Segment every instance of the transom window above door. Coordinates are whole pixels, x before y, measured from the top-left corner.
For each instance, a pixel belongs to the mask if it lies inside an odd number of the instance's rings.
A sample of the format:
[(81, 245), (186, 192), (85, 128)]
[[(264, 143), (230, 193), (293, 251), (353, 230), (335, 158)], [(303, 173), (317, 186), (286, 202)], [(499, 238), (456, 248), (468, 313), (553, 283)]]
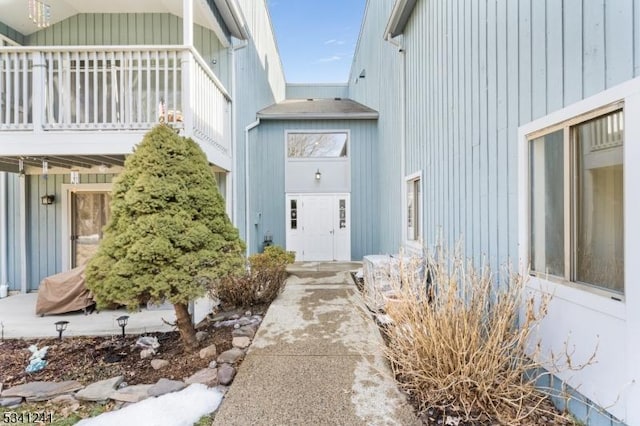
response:
[(320, 132), (316, 133), (308, 132), (301, 133), (289, 132), (287, 135), (287, 158), (348, 158), (348, 132)]

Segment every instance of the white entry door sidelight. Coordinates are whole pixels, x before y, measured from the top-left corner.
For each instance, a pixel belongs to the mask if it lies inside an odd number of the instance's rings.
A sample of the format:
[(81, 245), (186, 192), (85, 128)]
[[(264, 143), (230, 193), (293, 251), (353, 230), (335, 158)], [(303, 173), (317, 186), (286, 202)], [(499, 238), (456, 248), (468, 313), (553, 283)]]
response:
[(288, 194), (286, 198), (287, 230), (286, 244), (287, 250), (296, 251), (296, 261), (349, 261), (351, 256), (350, 245), (350, 199), (349, 194)]

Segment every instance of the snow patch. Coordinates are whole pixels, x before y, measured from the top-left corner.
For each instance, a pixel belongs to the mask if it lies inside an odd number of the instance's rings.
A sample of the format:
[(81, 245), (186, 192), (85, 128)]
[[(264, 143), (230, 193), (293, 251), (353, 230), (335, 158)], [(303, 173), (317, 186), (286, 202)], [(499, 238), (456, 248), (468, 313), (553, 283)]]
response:
[(88, 426), (135, 425), (146, 425), (151, 426), (158, 425), (191, 426), (203, 416), (215, 411), (220, 404), (223, 395), (221, 391), (209, 388), (201, 384), (193, 384), (179, 392), (169, 393), (156, 398), (151, 398), (115, 411), (104, 413), (96, 417), (83, 420), (77, 425)]

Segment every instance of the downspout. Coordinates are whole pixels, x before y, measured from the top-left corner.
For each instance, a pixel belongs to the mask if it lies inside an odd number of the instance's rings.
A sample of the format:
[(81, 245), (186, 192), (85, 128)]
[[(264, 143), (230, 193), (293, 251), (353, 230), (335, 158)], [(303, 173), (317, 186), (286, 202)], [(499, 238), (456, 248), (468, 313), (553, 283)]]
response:
[(7, 172), (1, 172), (0, 175), (0, 298), (6, 297), (8, 293), (8, 246), (8, 235), (7, 212), (8, 205), (7, 184)]
[(260, 117), (257, 120), (245, 127), (245, 180), (244, 184), (245, 188), (245, 231), (246, 255), (248, 259), (250, 252), (250, 211), (249, 207), (250, 199), (249, 187), (250, 189), (249, 180), (249, 132), (260, 124)]
[[(236, 51), (245, 48), (248, 44), (248, 40), (244, 40), (243, 42), (237, 45), (232, 45), (229, 50), (231, 57), (231, 69), (232, 103), (232, 150), (233, 162), (237, 163), (237, 104), (238, 98), (236, 90)], [(231, 175), (232, 197), (232, 216), (233, 216), (232, 220), (234, 225), (238, 226), (238, 188), (236, 176), (237, 172), (238, 164), (234, 164), (234, 168)]]

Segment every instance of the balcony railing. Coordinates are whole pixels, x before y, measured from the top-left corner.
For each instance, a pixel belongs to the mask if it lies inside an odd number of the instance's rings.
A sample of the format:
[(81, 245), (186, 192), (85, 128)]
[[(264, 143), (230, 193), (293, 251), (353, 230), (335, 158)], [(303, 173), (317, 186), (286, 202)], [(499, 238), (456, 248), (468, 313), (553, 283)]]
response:
[(0, 131), (28, 131), (91, 130), (143, 130), (165, 121), (228, 154), (230, 143), (230, 97), (220, 82), (193, 48), (178, 46), (76, 46), (72, 47), (0, 47)]

